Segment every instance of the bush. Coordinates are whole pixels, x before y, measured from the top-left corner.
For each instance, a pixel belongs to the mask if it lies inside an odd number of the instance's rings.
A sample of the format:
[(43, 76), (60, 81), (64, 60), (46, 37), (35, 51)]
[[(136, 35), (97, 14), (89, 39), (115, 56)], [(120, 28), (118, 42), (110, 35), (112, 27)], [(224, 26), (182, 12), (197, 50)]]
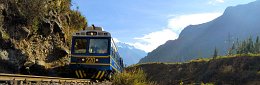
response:
[(31, 25), (34, 21), (34, 19), (39, 19), (43, 18), (45, 13), (47, 12), (47, 8), (45, 7), (46, 3), (46, 1), (44, 0), (10, 0), (11, 3), (15, 10), (11, 10), (14, 11), (18, 11), (19, 15), (26, 19), (27, 23), (27, 25)]
[(66, 28), (64, 30), (66, 39), (68, 46), (71, 46), (71, 42), (72, 36), (75, 32), (77, 32), (81, 30), (83, 30), (83, 28), (87, 26), (87, 21), (85, 17), (81, 15), (81, 14), (80, 12), (75, 10), (71, 10), (69, 13), (69, 17), (68, 15), (69, 19), (67, 25), (63, 26)]
[(86, 25), (87, 27), (87, 21), (85, 17), (81, 15), (81, 13), (80, 12), (76, 10), (72, 10), (71, 12), (70, 10), (70, 16), (71, 20), (69, 24), (71, 25), (72, 29), (83, 30), (81, 29), (85, 27)]
[(118, 73), (113, 76), (112, 81), (113, 85), (158, 85), (154, 82), (151, 82), (147, 80), (147, 77), (143, 70), (139, 69), (134, 69), (136, 70), (126, 71), (122, 72), (124, 73)]

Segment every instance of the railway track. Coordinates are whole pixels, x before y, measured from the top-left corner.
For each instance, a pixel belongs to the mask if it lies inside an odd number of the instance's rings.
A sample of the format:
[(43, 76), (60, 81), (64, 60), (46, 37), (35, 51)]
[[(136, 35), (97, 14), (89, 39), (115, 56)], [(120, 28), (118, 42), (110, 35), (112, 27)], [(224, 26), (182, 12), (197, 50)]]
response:
[(28, 75), (14, 74), (10, 74), (0, 73), (0, 85), (108, 85), (113, 83), (107, 82), (93, 82), (89, 79), (84, 79), (68, 78), (54, 77), (42, 76)]

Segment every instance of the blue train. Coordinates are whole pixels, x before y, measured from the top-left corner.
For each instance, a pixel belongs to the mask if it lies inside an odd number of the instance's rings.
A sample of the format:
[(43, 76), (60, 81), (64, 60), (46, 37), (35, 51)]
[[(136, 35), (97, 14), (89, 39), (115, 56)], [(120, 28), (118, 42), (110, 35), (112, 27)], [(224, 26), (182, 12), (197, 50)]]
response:
[(76, 77), (79, 78), (97, 79), (99, 80), (106, 79), (110, 79), (113, 74), (119, 72), (120, 74), (123, 70), (123, 60), (120, 56), (117, 48), (114, 41), (109, 32), (103, 31), (101, 27), (95, 27), (93, 24), (92, 27), (86, 27), (86, 29), (82, 31), (77, 32), (73, 35), (72, 39), (71, 56), (71, 60), (70, 64), (71, 68), (74, 72)]

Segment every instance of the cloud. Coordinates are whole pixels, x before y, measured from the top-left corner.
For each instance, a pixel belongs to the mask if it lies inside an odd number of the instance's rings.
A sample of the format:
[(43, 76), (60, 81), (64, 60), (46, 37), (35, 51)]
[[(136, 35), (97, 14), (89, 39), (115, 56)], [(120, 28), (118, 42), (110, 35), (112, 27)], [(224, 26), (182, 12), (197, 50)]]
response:
[(208, 4), (213, 5), (215, 5), (219, 3), (224, 3), (226, 1), (222, 0), (210, 0), (208, 3)]
[(170, 40), (174, 40), (178, 38), (179, 34), (186, 26), (190, 25), (194, 25), (204, 23), (212, 20), (220, 16), (223, 13), (216, 12), (212, 12), (214, 13), (202, 13), (194, 14), (182, 15), (176, 16), (178, 15), (171, 16), (167, 16), (169, 17), (168, 22), (167, 28), (154, 32), (149, 33), (144, 35), (145, 36), (133, 38), (136, 40), (134, 43), (128, 43), (128, 44), (133, 46), (136, 48), (143, 50), (147, 52), (150, 52), (159, 46), (163, 44), (167, 41)]
[(222, 3), (226, 2), (223, 0), (216, 0), (216, 2)]
[(171, 30), (172, 29), (162, 29), (164, 30), (154, 32), (147, 34), (142, 37), (133, 38), (138, 41), (134, 43), (128, 43), (131, 45), (137, 48), (145, 51), (146, 52), (150, 52), (154, 49), (158, 47), (160, 45), (164, 44), (166, 41), (171, 40), (177, 39), (178, 35)]
[(171, 28), (175, 33), (179, 34), (186, 26), (190, 25), (194, 25), (204, 23), (212, 20), (220, 16), (223, 13), (216, 12), (212, 12), (214, 13), (204, 13), (192, 14), (184, 15), (176, 16), (172, 18), (171, 17), (168, 21), (168, 28)]

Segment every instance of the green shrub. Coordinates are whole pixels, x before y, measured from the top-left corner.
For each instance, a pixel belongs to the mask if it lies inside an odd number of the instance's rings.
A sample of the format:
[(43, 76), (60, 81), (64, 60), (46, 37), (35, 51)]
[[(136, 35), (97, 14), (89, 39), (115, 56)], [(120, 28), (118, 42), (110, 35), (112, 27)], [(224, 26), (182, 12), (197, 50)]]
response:
[(136, 69), (134, 70), (129, 71), (125, 71), (122, 73), (118, 73), (114, 75), (112, 79), (113, 85), (158, 85), (154, 82), (151, 82), (147, 80), (147, 77), (144, 71), (140, 69)]
[(0, 29), (0, 38), (2, 38), (4, 40), (8, 40), (10, 37), (8, 34)]
[(83, 29), (86, 25), (87, 27), (87, 21), (85, 17), (81, 15), (81, 13), (80, 12), (76, 10), (72, 10), (70, 13), (70, 16), (71, 20), (69, 24), (70, 24), (72, 29), (82, 30), (82, 27)]
[(39, 25), (39, 20), (37, 19), (33, 19), (32, 25), (32, 29), (34, 32), (38, 31)]

